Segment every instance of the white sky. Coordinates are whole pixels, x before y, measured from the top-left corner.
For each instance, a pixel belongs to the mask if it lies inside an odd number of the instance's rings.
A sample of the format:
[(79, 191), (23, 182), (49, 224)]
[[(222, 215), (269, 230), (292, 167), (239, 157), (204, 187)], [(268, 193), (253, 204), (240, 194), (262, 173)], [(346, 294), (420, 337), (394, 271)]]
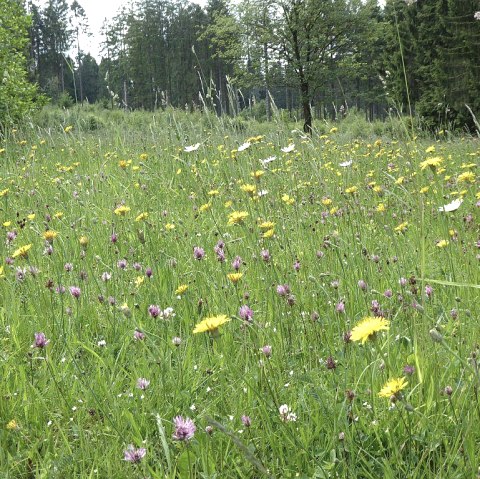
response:
[[(133, 0), (76, 0), (84, 9), (88, 18), (89, 25), (92, 36), (81, 38), (81, 48), (84, 52), (89, 53), (99, 61), (101, 60), (100, 45), (102, 38), (100, 34), (101, 28), (105, 19), (111, 19), (118, 13), (121, 7), (130, 5)], [(190, 0), (203, 6), (207, 4), (207, 0)], [(39, 0), (38, 3), (43, 6), (47, 0)], [(384, 5), (385, 0), (378, 0), (381, 5)], [(76, 52), (75, 45), (72, 45), (72, 51)], [(67, 0), (67, 3), (71, 4), (71, 0)]]

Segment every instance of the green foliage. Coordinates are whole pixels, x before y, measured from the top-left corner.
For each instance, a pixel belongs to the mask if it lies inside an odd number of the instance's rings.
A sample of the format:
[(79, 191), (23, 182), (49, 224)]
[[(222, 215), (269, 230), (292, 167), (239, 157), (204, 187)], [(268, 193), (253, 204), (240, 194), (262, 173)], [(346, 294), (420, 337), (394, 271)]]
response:
[(8, 125), (17, 123), (36, 108), (42, 105), (43, 99), (38, 96), (36, 86), (28, 82), (27, 76), (25, 51), (28, 41), (28, 28), (30, 24), (30, 20), (18, 2), (9, 0), (0, 0), (0, 9), (1, 13), (0, 22), (0, 129)]

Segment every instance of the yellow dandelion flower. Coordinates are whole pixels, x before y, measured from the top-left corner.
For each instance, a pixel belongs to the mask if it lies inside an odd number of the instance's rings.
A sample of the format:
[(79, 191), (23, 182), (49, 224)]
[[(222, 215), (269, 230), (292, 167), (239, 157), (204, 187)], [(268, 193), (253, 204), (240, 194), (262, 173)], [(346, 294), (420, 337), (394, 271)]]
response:
[(352, 329), (351, 334), (351, 341), (361, 341), (363, 345), (367, 340), (373, 337), (376, 333), (380, 331), (389, 329), (389, 321), (382, 317), (366, 317)]
[(165, 229), (168, 231), (174, 230), (175, 229), (175, 225), (172, 223), (169, 223), (165, 224)]
[(435, 146), (433, 145), (431, 146), (429, 146), (425, 151), (425, 153), (429, 154), (430, 153), (434, 153), (435, 151)]
[(227, 278), (234, 284), (237, 284), (239, 280), (243, 277), (243, 273), (231, 273), (227, 274)]
[(65, 133), (68, 133), (73, 130), (73, 126), (71, 125), (69, 125), (65, 127), (64, 130)]
[(0, 278), (3, 278), (4, 276), (4, 268), (2, 265), (0, 268)]
[(219, 315), (215, 316), (209, 317), (206, 318), (196, 325), (193, 331), (194, 334), (203, 332), (216, 333), (219, 327), (230, 321), (230, 319), (225, 315)]
[(130, 207), (123, 205), (120, 206), (114, 210), (114, 214), (118, 216), (125, 216), (131, 210)]
[(14, 418), (7, 423), (6, 428), (7, 430), (11, 430), (10, 431), (19, 429), (19, 426), (16, 420)]
[(19, 248), (12, 254), (12, 258), (14, 258), (14, 259), (18, 257), (26, 258), (28, 255), (28, 251), (31, 249), (32, 245), (33, 244), (27, 244), (29, 245), (25, 245)]
[(474, 172), (470, 171), (466, 171), (458, 176), (457, 181), (458, 183), (465, 182), (474, 183), (476, 178), (476, 176)]
[(123, 169), (126, 169), (128, 166), (128, 162), (125, 160), (121, 160), (118, 162), (118, 166)]
[(402, 184), (403, 184), (403, 183), (405, 179), (406, 178), (402, 176), (398, 178), (395, 182), (395, 184), (399, 185)]
[(338, 128), (336, 127), (332, 127), (329, 132), (330, 133), (332, 134), (337, 132), (338, 130)]
[(139, 155), (140, 160), (143, 161), (147, 160), (148, 159), (148, 155), (147, 153), (143, 153)]
[(357, 192), (358, 191), (358, 187), (356, 186), (352, 186), (348, 188), (344, 191), (349, 194), (353, 194)]
[(449, 245), (449, 241), (444, 239), (442, 239), (436, 243), (436, 247), (440, 248), (444, 248)]
[(218, 196), (220, 194), (219, 190), (211, 190), (207, 193), (208, 195), (209, 196)]
[(135, 222), (139, 222), (147, 219), (149, 215), (148, 212), (142, 212), (142, 213), (138, 215), (135, 219)]
[(0, 192), (0, 197), (3, 197), (7, 195), (9, 191), (8, 187), (7, 189), (5, 189), (1, 191)]
[(27, 218), (31, 221), (33, 221), (34, 220), (36, 215), (33, 213), (29, 214), (28, 213)]
[(271, 221), (265, 221), (259, 224), (259, 228), (263, 230), (267, 230), (272, 229), (275, 225), (275, 223)]
[(267, 239), (273, 237), (274, 233), (274, 229), (272, 228), (263, 233), (262, 237)]
[(188, 289), (188, 285), (186, 284), (181, 284), (183, 285), (179, 285), (175, 291), (175, 294), (180, 296), (184, 294), (187, 290)]
[(377, 205), (376, 210), (377, 212), (381, 212), (379, 213), (385, 212), (386, 208), (384, 203), (379, 203), (381, 204)]
[(439, 156), (435, 157), (428, 158), (419, 164), (422, 171), (427, 168), (434, 169), (440, 166), (443, 162), (443, 158)]
[(426, 187), (422, 187), (420, 190), (420, 193), (423, 194), (427, 193), (428, 192), (430, 187), (428, 186), (424, 186)]
[(229, 200), (225, 202), (224, 205), (225, 208), (230, 208), (232, 206), (233, 202), (234, 201)]
[(404, 222), (395, 227), (394, 230), (395, 232), (402, 233), (406, 231), (408, 227), (408, 222)]
[(249, 213), (245, 211), (234, 211), (228, 215), (228, 225), (232, 225), (241, 224), (249, 215)]
[(58, 219), (62, 218), (64, 216), (63, 212), (56, 212), (54, 215), (55, 218)]
[(247, 193), (252, 196), (256, 193), (256, 186), (251, 184), (244, 184), (240, 186), (241, 190)]
[(266, 173), (262, 170), (257, 170), (255, 171), (250, 173), (251, 177), (257, 180), (258, 180)]
[(135, 280), (135, 284), (138, 288), (140, 286), (144, 283), (145, 279), (145, 276), (137, 276)]
[(199, 212), (203, 212), (207, 211), (211, 208), (212, 204), (211, 202), (204, 204), (199, 207)]
[(295, 203), (295, 199), (291, 197), (287, 194), (283, 194), (281, 198), (284, 203), (288, 205), (293, 205)]
[(379, 397), (391, 398), (393, 396), (397, 396), (400, 392), (402, 390), (409, 384), (404, 377), (400, 377), (402, 378), (397, 378), (389, 380), (384, 386), (378, 394)]
[(42, 235), (45, 240), (50, 243), (58, 236), (58, 233), (56, 231), (52, 230), (46, 230)]

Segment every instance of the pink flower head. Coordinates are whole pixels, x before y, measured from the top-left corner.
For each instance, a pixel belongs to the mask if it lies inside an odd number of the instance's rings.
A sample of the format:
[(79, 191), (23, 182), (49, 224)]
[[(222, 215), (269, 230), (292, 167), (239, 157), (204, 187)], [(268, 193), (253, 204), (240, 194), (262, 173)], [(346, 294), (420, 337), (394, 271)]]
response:
[(196, 427), (193, 421), (189, 418), (184, 418), (181, 416), (177, 416), (174, 418), (175, 430), (173, 435), (173, 439), (177, 441), (185, 441), (189, 440), (193, 437), (196, 430)]
[(40, 332), (41, 333), (35, 333), (35, 340), (32, 346), (32, 347), (41, 349), (47, 346), (50, 342), (46, 337), (44, 333)]
[(144, 448), (140, 448), (136, 449), (133, 445), (129, 445), (125, 451), (124, 452), (124, 460), (128, 462), (135, 463), (139, 463), (143, 457), (145, 457), (146, 453), (146, 449)]

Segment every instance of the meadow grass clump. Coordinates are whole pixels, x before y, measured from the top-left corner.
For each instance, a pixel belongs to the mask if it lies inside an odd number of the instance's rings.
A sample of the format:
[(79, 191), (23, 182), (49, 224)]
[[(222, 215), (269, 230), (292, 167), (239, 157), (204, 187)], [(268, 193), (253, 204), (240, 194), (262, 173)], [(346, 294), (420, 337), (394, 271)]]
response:
[(224, 130), (211, 118), (207, 128), (199, 111), (192, 116), (172, 111), (151, 115), (87, 112), (99, 121), (96, 130), (55, 113), (56, 128), (15, 130), (0, 144), (0, 224), (2, 228), (0, 279), (0, 332), (2, 385), (0, 407), (0, 473), (2, 477), (114, 478), (236, 477), (452, 478), (475, 477), (479, 464), (480, 422), (478, 353), (480, 232), (478, 167), (480, 152), (478, 141), (463, 139), (447, 141), (347, 140), (341, 125), (308, 139), (295, 127), (279, 126), (274, 132), (247, 121), (245, 130)]

